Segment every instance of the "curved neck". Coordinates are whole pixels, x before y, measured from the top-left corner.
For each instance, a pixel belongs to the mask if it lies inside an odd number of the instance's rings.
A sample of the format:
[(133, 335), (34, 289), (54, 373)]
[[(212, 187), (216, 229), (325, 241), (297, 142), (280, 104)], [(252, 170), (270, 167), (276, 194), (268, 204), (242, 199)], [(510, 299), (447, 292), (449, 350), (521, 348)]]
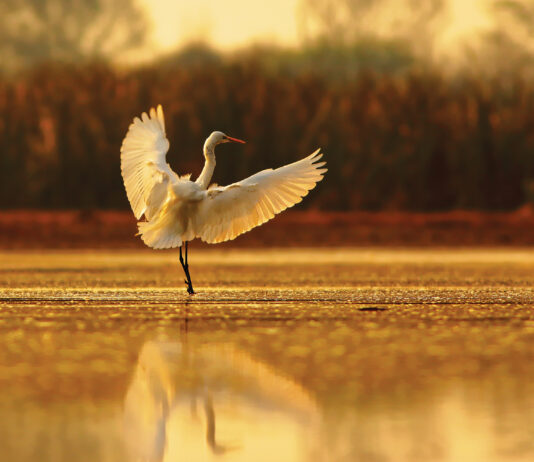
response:
[(216, 164), (214, 150), (214, 146), (212, 146), (205, 144), (204, 149), (205, 164), (201, 173), (195, 182), (202, 188), (207, 189), (210, 183), (214, 170)]

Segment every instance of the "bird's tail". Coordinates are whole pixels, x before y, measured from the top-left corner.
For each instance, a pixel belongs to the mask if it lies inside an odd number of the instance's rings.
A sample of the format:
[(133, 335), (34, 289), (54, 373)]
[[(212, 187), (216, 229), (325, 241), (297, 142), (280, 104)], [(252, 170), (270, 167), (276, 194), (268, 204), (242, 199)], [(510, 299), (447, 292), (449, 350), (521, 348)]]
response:
[(176, 223), (161, 215), (152, 220), (138, 222), (138, 234), (146, 245), (155, 249), (160, 249), (180, 247), (182, 244), (182, 230), (178, 228)]

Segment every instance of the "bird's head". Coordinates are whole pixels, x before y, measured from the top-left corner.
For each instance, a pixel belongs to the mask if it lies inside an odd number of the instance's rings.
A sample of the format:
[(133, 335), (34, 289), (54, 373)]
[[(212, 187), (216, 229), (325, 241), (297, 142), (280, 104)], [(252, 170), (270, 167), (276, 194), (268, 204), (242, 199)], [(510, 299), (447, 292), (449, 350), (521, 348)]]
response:
[(219, 131), (213, 131), (207, 139), (205, 143), (205, 147), (212, 148), (219, 144), (230, 142), (242, 143), (244, 145), (245, 141), (235, 138), (229, 136)]

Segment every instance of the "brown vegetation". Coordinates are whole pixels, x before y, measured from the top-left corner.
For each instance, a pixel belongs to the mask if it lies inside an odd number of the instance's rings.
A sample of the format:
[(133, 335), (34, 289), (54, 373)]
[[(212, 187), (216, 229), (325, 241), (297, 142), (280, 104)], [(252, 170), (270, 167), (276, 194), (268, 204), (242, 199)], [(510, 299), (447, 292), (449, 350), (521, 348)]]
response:
[(512, 210), (532, 200), (534, 180), (534, 135), (534, 86), (519, 81), (489, 82), (467, 77), (453, 82), (436, 74), (411, 72), (394, 75), (366, 73), (340, 81), (322, 74), (269, 74), (250, 57), (230, 62), (214, 60), (204, 64), (178, 67), (169, 64), (143, 70), (120, 72), (102, 64), (78, 67), (43, 66), (13, 80), (0, 78), (0, 208), (128, 208), (119, 168), (119, 147), (133, 116), (159, 103), (164, 106), (171, 149), (167, 159), (179, 173), (200, 173), (202, 142), (213, 128), (250, 141), (242, 150), (221, 147), (214, 181), (226, 185), (264, 168), (282, 165), (308, 154), (321, 145), (330, 169), (321, 185), (304, 201), (305, 206), (328, 210), (440, 210), (463, 209)]
[[(381, 212), (349, 212), (287, 211), (272, 221), (241, 236), (234, 240), (217, 246), (229, 247), (340, 246), (513, 246), (534, 245), (534, 212), (529, 206), (514, 212), (476, 212), (456, 211), (437, 213)], [(135, 237), (136, 221), (130, 212), (110, 211), (18, 211), (0, 212), (0, 248), (8, 249), (85, 248), (109, 248), (120, 249), (145, 247), (139, 237)], [(195, 247), (208, 245), (194, 240)]]

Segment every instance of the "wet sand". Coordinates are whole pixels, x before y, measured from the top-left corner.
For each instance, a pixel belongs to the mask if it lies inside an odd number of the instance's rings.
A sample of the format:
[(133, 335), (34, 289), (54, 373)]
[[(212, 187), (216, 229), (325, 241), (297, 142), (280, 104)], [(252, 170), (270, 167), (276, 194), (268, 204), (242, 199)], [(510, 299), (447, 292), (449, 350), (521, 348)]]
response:
[(4, 461), (194, 461), (198, 460), (363, 461), (526, 461), (534, 458), (534, 251), (527, 249), (346, 249), (193, 250), (189, 258), (196, 296), (187, 296), (176, 252), (122, 251), (4, 252), (0, 254), (0, 418), (0, 446)]

